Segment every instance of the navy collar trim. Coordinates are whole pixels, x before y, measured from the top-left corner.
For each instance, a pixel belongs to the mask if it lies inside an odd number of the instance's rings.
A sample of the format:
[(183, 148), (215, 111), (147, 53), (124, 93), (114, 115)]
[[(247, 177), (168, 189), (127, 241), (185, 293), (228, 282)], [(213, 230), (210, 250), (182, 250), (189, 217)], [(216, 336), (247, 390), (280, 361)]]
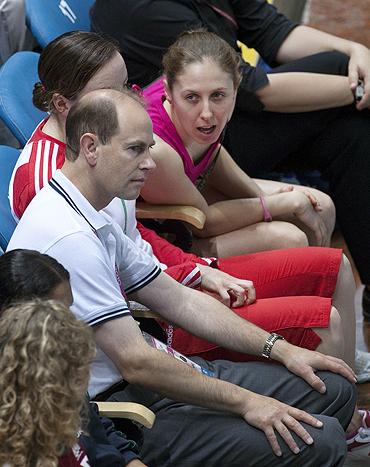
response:
[(73, 200), (70, 196), (60, 184), (53, 178), (49, 180), (49, 184), (52, 189), (56, 191), (59, 195), (63, 197), (67, 203), (71, 206), (71, 208), (81, 216), (88, 224), (95, 234), (97, 233), (97, 230), (86, 217), (81, 211)]

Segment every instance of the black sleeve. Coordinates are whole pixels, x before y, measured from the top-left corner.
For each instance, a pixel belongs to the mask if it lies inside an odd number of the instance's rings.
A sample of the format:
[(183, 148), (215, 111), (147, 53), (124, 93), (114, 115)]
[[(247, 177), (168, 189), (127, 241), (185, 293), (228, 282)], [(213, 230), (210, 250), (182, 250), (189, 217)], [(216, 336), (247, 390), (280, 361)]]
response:
[(236, 104), (236, 109), (246, 112), (258, 112), (263, 110), (264, 106), (255, 93), (256, 90), (268, 84), (268, 78), (264, 70), (259, 67), (255, 68), (247, 64), (243, 65), (243, 74), (242, 81), (238, 89)]
[(249, 47), (256, 49), (259, 53), (269, 65), (273, 65), (280, 47), (288, 35), (298, 24), (293, 22), (282, 14), (278, 12), (276, 8), (265, 0), (228, 0), (232, 8), (234, 16), (238, 24), (238, 29), (237, 33), (238, 39)]
[(92, 467), (122, 467), (126, 465), (134, 459), (139, 458), (137, 446), (135, 442), (127, 439), (123, 433), (116, 430), (111, 420), (107, 418), (99, 416), (97, 406), (98, 405), (89, 403), (89, 411), (88, 436), (82, 435), (81, 440), (86, 450), (90, 463)]
[(176, 39), (179, 34), (185, 30), (201, 26), (200, 20), (196, 13), (185, 3), (168, 0), (97, 0), (91, 10), (91, 26), (93, 31), (106, 34), (118, 41), (127, 66), (130, 82), (145, 86), (160, 76), (162, 58), (165, 51)]

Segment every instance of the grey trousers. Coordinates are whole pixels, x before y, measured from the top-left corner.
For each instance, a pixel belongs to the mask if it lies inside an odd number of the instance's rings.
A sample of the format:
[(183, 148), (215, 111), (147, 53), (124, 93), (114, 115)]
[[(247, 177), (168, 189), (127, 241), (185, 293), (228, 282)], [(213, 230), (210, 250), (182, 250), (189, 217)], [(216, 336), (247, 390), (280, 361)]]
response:
[(344, 430), (349, 423), (355, 406), (356, 396), (353, 385), (340, 376), (327, 372), (319, 372), (327, 387), (326, 395), (322, 395), (315, 391), (306, 383), (279, 365), (257, 362), (236, 363), (220, 360), (210, 363), (198, 358), (193, 359), (215, 371), (215, 376), (260, 394), (270, 396), (315, 415), (325, 424), (321, 430), (304, 425), (314, 439), (314, 445), (308, 446), (294, 435), (301, 451), (298, 455), (293, 454), (279, 437), (283, 453), (282, 457), (275, 457), (263, 432), (249, 425), (242, 418), (232, 414), (173, 401), (160, 395), (129, 384), (125, 390), (113, 394), (109, 400), (131, 401), (145, 404), (156, 413), (156, 421), (153, 428), (144, 430), (144, 440), (141, 453), (144, 462), (151, 467), (203, 467), (296, 466), (329, 467), (342, 465), (347, 455)]

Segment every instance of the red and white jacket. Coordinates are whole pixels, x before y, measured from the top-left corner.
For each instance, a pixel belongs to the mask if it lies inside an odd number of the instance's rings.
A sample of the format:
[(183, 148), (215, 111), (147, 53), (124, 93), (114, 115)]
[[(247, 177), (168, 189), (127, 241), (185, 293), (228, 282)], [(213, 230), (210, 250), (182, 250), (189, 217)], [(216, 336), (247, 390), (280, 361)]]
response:
[(90, 463), (88, 459), (87, 455), (83, 447), (78, 443), (76, 443), (75, 446), (61, 457), (59, 459), (58, 467), (90, 467)]
[(48, 119), (46, 117), (37, 127), (31, 137), (22, 151), (14, 169), (11, 179), (9, 189), (9, 198), (12, 212), (17, 221), (20, 219), (29, 203), (40, 189), (47, 184), (49, 180), (57, 169), (61, 168), (65, 160), (65, 143), (62, 142), (44, 133), (43, 128)]

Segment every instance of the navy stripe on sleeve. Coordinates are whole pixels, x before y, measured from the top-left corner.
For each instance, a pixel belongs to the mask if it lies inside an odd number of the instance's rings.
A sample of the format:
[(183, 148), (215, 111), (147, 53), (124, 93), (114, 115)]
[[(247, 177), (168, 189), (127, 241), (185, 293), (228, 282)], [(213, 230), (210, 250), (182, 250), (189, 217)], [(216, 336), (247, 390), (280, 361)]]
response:
[(129, 294), (142, 288), (148, 284), (153, 280), (161, 273), (161, 268), (160, 270), (159, 266), (155, 266), (153, 270), (148, 274), (144, 277), (142, 278), (136, 283), (127, 288), (125, 288), (125, 293)]
[(116, 310), (101, 314), (98, 316), (86, 322), (91, 326), (95, 326), (103, 323), (112, 319), (114, 319), (127, 315), (131, 315), (130, 311), (126, 305), (125, 307)]

